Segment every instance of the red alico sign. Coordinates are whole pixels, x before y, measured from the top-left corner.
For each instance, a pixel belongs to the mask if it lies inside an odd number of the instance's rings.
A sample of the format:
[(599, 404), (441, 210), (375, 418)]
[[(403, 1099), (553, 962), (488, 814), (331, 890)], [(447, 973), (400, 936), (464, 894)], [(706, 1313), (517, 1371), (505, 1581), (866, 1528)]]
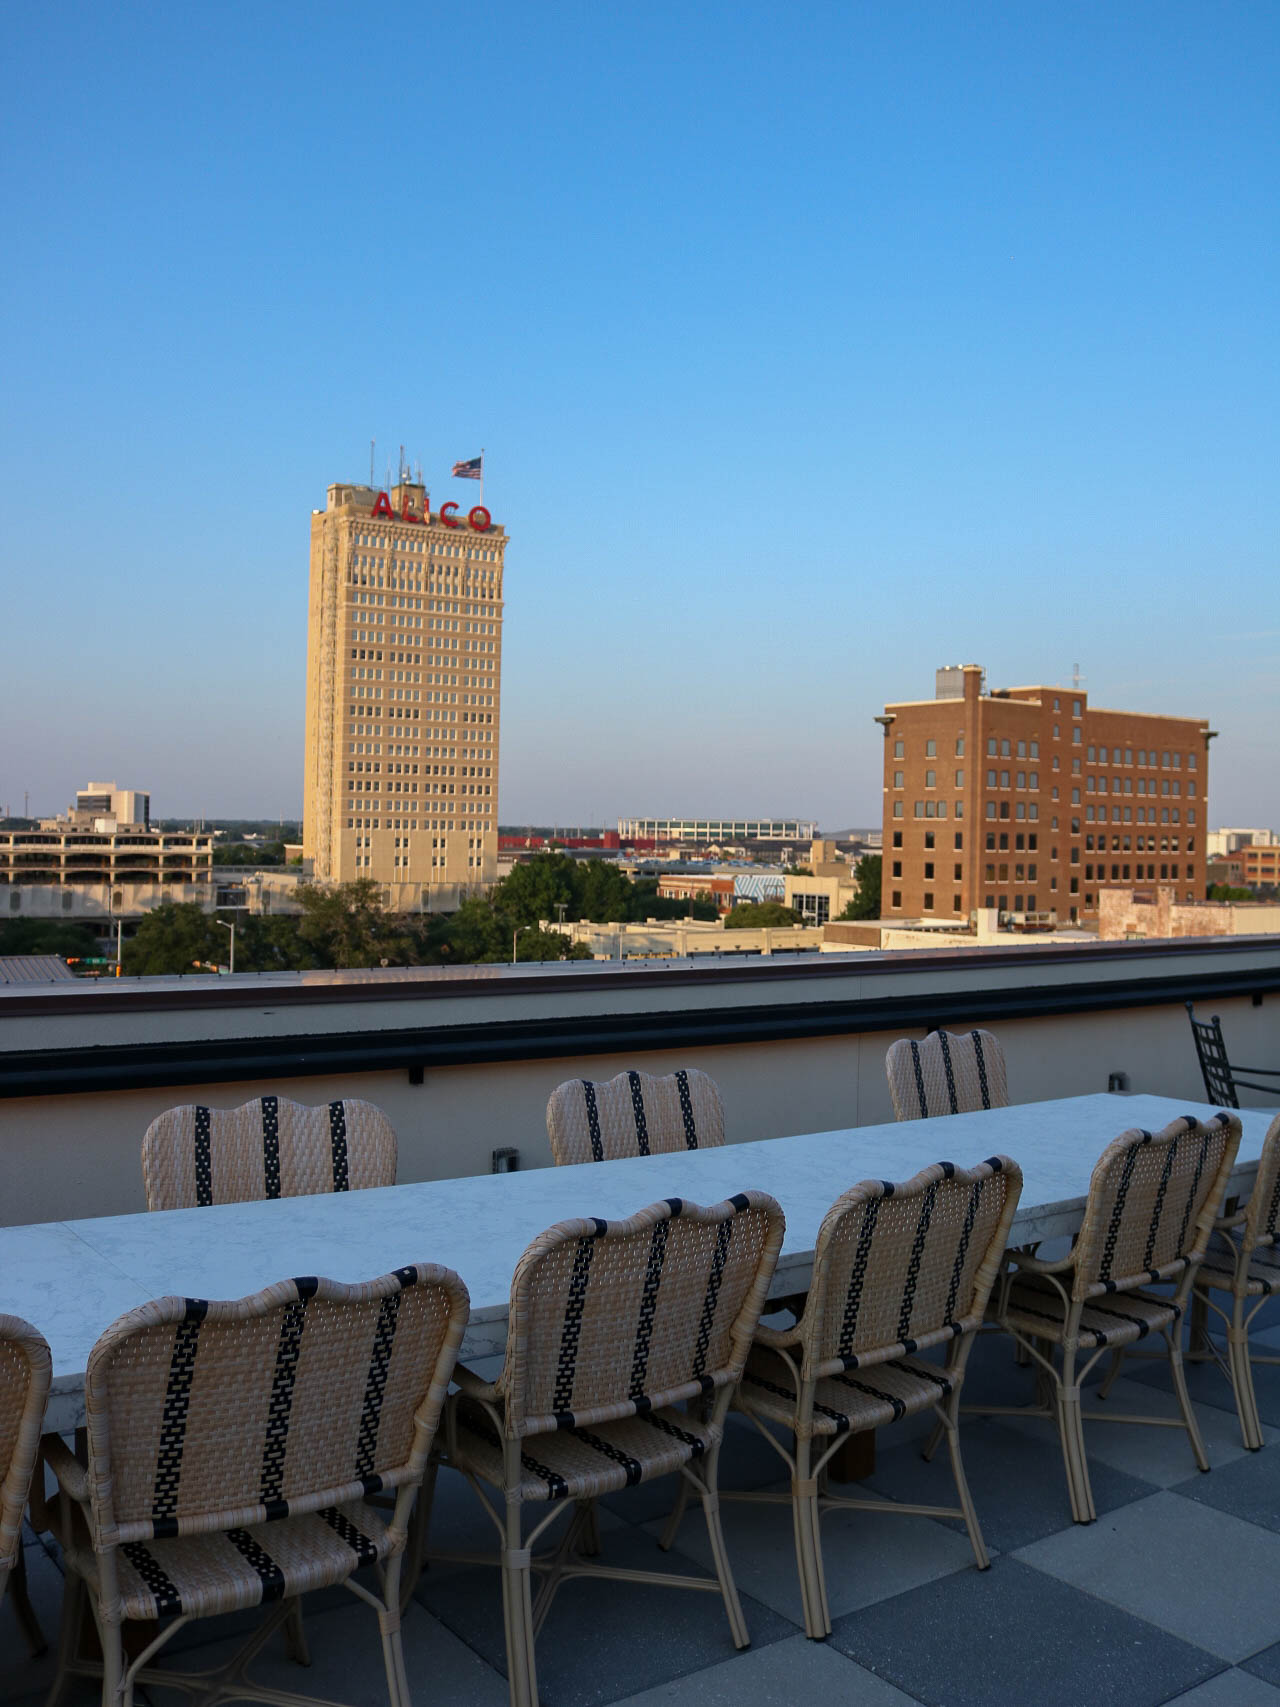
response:
[[(398, 518), (386, 491), (379, 491), (370, 515), (409, 523), (422, 524), (429, 520), (429, 515), (417, 515), (411, 509), (406, 495)], [(484, 505), (476, 505), (468, 512), (467, 523), (473, 531), (482, 532), (488, 531), (492, 524), (491, 514)], [(458, 503), (448, 502), (441, 506), (438, 519), (443, 526), (457, 529), (463, 525), (457, 518)]]

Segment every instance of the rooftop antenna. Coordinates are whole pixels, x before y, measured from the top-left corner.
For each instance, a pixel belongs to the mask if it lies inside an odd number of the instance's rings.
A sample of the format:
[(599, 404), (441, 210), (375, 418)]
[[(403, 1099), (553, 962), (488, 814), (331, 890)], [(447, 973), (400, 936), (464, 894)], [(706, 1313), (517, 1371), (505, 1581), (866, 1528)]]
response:
[(399, 448), (399, 456), (398, 483), (403, 483), (405, 479), (406, 469), (404, 451), (404, 447), (402, 443)]
[(1077, 661), (1073, 666), (1072, 685), (1074, 691), (1079, 691), (1083, 679), (1080, 672), (1080, 666)]

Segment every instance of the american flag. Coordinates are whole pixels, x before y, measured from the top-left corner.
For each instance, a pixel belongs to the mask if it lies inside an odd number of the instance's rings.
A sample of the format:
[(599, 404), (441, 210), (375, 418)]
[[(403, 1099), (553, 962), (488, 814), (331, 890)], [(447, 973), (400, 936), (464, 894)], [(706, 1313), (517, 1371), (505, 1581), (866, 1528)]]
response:
[(482, 464), (483, 460), (483, 454), (471, 459), (457, 462), (453, 466), (452, 473), (453, 477), (458, 478), (480, 480), (483, 476)]

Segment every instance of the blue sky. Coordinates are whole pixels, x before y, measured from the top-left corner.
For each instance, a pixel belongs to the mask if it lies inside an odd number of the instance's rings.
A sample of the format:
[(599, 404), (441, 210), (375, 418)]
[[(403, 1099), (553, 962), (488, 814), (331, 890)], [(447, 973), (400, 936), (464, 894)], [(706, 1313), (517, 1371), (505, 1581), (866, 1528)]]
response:
[(503, 821), (606, 821), (628, 813), (802, 813), (832, 827), (879, 821), (881, 742), (872, 718), (886, 700), (930, 696), (936, 664), (981, 661), (993, 685), (1068, 680), (1077, 661), (1095, 703), (1213, 719), (1212, 819), (1280, 826), (1280, 6), (1226, 4), (418, 7), (30, 7), (8, 19), (0, 117), (7, 265), (0, 271), (3, 620), (0, 805), (54, 811), (90, 777), (150, 788), (159, 813), (296, 814), (302, 793), (308, 519), (330, 480), (367, 478), (369, 449), (420, 458), (435, 502), (476, 492), (447, 478), (452, 461), (487, 448), (486, 501), (509, 532), (500, 815)]

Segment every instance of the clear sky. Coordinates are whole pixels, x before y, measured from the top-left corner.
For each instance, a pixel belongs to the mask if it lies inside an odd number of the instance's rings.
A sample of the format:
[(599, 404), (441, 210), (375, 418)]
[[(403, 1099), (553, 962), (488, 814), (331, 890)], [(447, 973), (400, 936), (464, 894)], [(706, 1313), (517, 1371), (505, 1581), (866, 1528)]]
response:
[(297, 814), (302, 798), (308, 518), (331, 480), (367, 478), (369, 452), (420, 459), (435, 503), (476, 493), (447, 477), (452, 461), (487, 450), (486, 502), (509, 531), (500, 819), (607, 822), (621, 814), (800, 813), (831, 827), (879, 822), (881, 741), (872, 719), (887, 700), (931, 696), (935, 665), (977, 660), (993, 685), (1068, 680), (1077, 661), (1095, 703), (1213, 719), (1212, 820), (1280, 826), (1280, 5), (1239, 3), (859, 4), (833, 5), (95, 6), (19, 7), (6, 20), (2, 91), (0, 807), (59, 810), (89, 778), (150, 789), (159, 814)]

